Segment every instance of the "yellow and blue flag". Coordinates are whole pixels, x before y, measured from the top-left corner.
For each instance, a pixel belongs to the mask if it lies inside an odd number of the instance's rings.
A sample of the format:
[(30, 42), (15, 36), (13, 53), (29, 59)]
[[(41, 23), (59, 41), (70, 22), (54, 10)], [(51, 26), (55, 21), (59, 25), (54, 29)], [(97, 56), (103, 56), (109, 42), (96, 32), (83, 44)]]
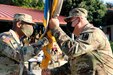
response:
[(63, 2), (63, 0), (45, 0), (44, 11), (44, 19), (43, 24), (45, 28), (45, 31), (43, 35), (42, 36), (42, 37), (45, 36), (46, 33), (47, 35), (52, 41), (52, 42), (47, 45), (48, 46), (43, 47), (43, 50), (45, 57), (42, 61), (41, 66), (42, 69), (44, 69), (48, 67), (49, 62), (51, 59), (51, 57), (49, 53), (48, 54), (48, 50), (51, 50), (53, 45), (54, 44), (52, 43), (56, 41), (54, 37), (54, 36), (51, 35), (51, 31), (49, 29), (48, 31), (48, 26), (50, 18), (59, 16), (62, 6)]

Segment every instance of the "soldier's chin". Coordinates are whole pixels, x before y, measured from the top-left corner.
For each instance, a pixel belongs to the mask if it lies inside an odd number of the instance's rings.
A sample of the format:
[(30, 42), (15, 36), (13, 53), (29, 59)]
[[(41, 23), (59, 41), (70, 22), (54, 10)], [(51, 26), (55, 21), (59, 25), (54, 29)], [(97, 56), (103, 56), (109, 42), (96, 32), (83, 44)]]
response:
[(33, 32), (25, 30), (22, 30), (22, 31), (26, 37), (30, 37), (33, 33)]

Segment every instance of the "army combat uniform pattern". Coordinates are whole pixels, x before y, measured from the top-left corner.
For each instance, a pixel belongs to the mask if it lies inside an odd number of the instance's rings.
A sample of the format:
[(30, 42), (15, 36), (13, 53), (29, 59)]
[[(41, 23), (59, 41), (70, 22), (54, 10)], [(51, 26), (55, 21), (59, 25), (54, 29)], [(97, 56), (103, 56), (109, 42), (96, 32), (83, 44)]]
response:
[(113, 75), (113, 57), (111, 48), (108, 40), (105, 34), (98, 28), (97, 28), (90, 24), (87, 24), (84, 28), (81, 34), (74, 40), (73, 40), (68, 36), (64, 33), (60, 27), (57, 27), (51, 30), (56, 39), (56, 40), (59, 45), (61, 49), (65, 54), (69, 56), (69, 62), (60, 67), (59, 67), (52, 69), (51, 70), (52, 75), (57, 75), (55, 74), (60, 75)]
[(23, 62), (28, 60), (40, 51), (42, 47), (46, 45), (48, 42), (49, 41), (45, 38), (42, 39), (37, 42), (37, 46), (39, 47), (35, 48), (32, 46), (23, 46), (23, 45), (19, 39), (16, 34), (13, 30), (9, 30), (8, 32), (1, 33), (0, 36), (0, 75), (22, 75), (23, 71), (24, 64), (25, 63)]

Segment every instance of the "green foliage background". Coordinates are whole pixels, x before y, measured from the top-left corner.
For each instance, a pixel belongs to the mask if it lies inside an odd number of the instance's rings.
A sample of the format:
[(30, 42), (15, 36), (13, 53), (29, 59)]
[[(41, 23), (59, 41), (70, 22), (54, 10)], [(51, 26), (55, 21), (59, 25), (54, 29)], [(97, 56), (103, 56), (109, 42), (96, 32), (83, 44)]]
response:
[(113, 53), (113, 42), (111, 40), (110, 43), (112, 51)]
[(12, 0), (13, 4), (17, 6), (23, 6), (21, 7), (31, 8), (43, 10), (44, 9), (44, 5), (43, 0)]

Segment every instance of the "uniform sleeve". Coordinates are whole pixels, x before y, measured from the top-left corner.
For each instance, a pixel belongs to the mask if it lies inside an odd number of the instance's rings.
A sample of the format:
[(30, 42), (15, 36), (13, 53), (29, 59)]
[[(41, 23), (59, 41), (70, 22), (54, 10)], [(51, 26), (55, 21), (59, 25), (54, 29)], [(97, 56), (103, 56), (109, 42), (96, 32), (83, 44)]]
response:
[(57, 67), (53, 69), (49, 70), (51, 71), (51, 75), (67, 75), (71, 74), (70, 67), (70, 65), (68, 61), (67, 63), (66, 63), (63, 65), (59, 67)]
[(14, 48), (9, 45), (11, 44), (6, 43), (2, 40), (0, 38), (0, 54), (1, 56), (5, 56), (9, 58), (18, 62), (21, 60), (27, 61), (28, 60), (32, 57), (33, 57), (33, 55), (39, 52), (43, 46), (47, 45), (48, 44), (48, 40), (45, 38), (44, 38), (40, 40), (36, 43), (37, 45), (36, 44), (37, 47), (32, 46), (34, 45), (28, 46), (26, 46), (18, 47), (18, 49), (14, 49)]
[(0, 38), (0, 56), (7, 57), (12, 60), (19, 62), (20, 58), (19, 52), (12, 48), (11, 47), (11, 46), (6, 43), (2, 40)]
[(65, 32), (64, 33), (60, 27), (56, 27), (56, 28), (52, 30), (52, 32), (56, 39), (58, 44), (59, 44), (60, 47), (62, 51), (66, 53), (69, 57), (74, 57), (79, 56), (86, 53), (97, 49), (100, 43), (97, 42), (99, 41), (95, 41), (98, 39), (93, 38), (96, 36), (95, 33), (91, 32), (85, 33), (80, 35), (79, 38), (78, 38), (75, 40), (73, 40), (66, 35)]

